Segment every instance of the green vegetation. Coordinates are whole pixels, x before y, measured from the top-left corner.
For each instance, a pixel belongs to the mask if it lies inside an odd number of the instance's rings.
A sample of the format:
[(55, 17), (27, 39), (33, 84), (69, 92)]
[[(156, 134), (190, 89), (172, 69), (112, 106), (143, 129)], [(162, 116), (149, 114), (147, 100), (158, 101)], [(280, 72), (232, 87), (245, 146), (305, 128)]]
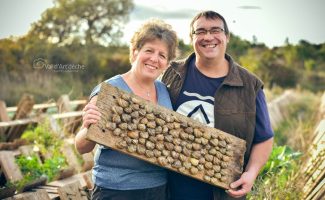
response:
[(297, 184), (294, 184), (295, 180), (295, 175), (299, 168), (299, 159), (302, 153), (295, 152), (286, 146), (279, 146), (274, 148), (267, 163), (265, 165), (256, 181), (252, 192), (248, 195), (248, 199), (253, 200), (259, 200), (270, 199), (274, 200), (295, 199), (301, 199), (301, 191)]
[[(0, 91), (7, 91), (0, 94), (0, 99), (4, 100), (8, 106), (16, 106), (23, 93), (28, 93), (34, 95), (36, 102), (45, 102), (53, 99), (57, 99), (61, 94), (69, 94), (71, 99), (78, 99), (89, 95), (94, 86), (106, 79), (116, 74), (126, 72), (130, 67), (128, 55), (128, 47), (124, 46), (113, 46), (107, 47), (96, 44), (89, 46), (77, 42), (69, 45), (61, 46), (58, 44), (53, 44), (37, 38), (31, 38), (32, 36), (26, 36), (26, 38), (21, 38), (16, 41), (10, 39), (0, 40), (0, 58), (3, 62), (0, 62)], [(68, 65), (77, 67), (82, 66), (75, 70), (56, 70), (52, 68), (56, 65)], [(39, 65), (44, 66), (41, 68), (34, 68)]]
[(24, 132), (22, 136), (20, 138), (25, 139), (39, 149), (42, 154), (45, 155), (50, 152), (51, 154), (56, 155), (61, 155), (60, 150), (61, 147), (63, 142), (58, 136), (58, 135), (51, 130), (47, 121), (46, 120), (43, 124), (39, 124), (38, 126), (34, 128), (30, 128)]
[[(52, 98), (56, 99), (63, 94), (69, 94), (71, 99), (80, 98), (89, 95), (94, 86), (106, 79), (117, 74), (126, 72), (130, 68), (128, 47), (123, 45), (114, 45), (104, 46), (100, 44), (85, 44), (81, 41), (76, 39), (70, 44), (49, 43), (48, 41), (39, 39), (36, 35), (28, 35), (19, 39), (6, 39), (0, 40), (0, 58), (2, 61), (0, 64), (0, 90), (7, 92), (0, 94), (0, 99), (5, 100), (8, 106), (15, 106), (23, 93), (30, 93), (35, 96), (36, 102), (47, 101)], [(256, 74), (264, 81), (266, 88), (272, 88), (276, 87), (287, 88), (299, 88), (309, 90), (315, 92), (325, 90), (325, 43), (318, 45), (309, 44), (308, 42), (302, 41), (297, 45), (289, 45), (270, 49), (262, 45), (254, 45), (247, 41), (240, 40), (240, 38), (233, 36), (228, 49), (229, 54), (233, 56), (240, 64)], [(180, 40), (180, 51), (179, 58), (185, 58), (192, 50), (191, 46)], [(56, 70), (50, 67), (59, 64), (64, 65), (83, 66), (76, 70)], [(35, 68), (37, 59), (43, 59), (44, 64), (44, 68)], [(302, 50), (306, 45), (310, 49), (311, 53)]]
[[(65, 156), (61, 153), (60, 149), (62, 145), (62, 140), (54, 133), (50, 129), (48, 125), (48, 121), (43, 123), (34, 128), (31, 128), (23, 133), (22, 138), (25, 139), (34, 145), (35, 152), (29, 156), (22, 155), (16, 158), (16, 162), (20, 168), (23, 175), (23, 179), (17, 182), (8, 184), (14, 185), (19, 192), (26, 184), (38, 179), (43, 176), (47, 177), (47, 180), (50, 181), (54, 180), (59, 176), (60, 170), (66, 167), (67, 165)], [(39, 149), (40, 154), (37, 153)]]
[(268, 161), (262, 170), (256, 181), (252, 192), (249, 194), (248, 199), (255, 200), (273, 199), (277, 200), (288, 199), (288, 200), (295, 199), (302, 199), (302, 188), (304, 183), (300, 182), (299, 177), (298, 177), (301, 164), (307, 155), (308, 146), (317, 121), (317, 110), (319, 106), (319, 101), (320, 97), (309, 92), (301, 92), (296, 96), (297, 100), (296, 103), (289, 105), (285, 120), (280, 125), (275, 131), (275, 145)]
[(20, 155), (16, 160), (17, 163), (23, 175), (23, 179), (15, 183), (12, 184), (16, 186), (16, 187), (19, 192), (26, 184), (27, 184), (38, 179), (43, 176), (47, 177), (47, 181), (51, 181), (60, 175), (59, 174), (60, 170), (66, 165), (65, 157), (57, 155), (45, 160), (42, 164), (37, 155), (28, 156)]

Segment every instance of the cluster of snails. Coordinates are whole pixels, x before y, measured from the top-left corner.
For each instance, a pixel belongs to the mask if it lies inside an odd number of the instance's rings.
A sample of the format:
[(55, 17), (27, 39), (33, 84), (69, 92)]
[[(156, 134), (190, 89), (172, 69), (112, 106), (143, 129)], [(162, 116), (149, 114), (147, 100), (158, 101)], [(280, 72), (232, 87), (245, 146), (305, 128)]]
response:
[(191, 122), (191, 120), (184, 120), (171, 113), (161, 112), (151, 106), (146, 104), (138, 99), (127, 94), (123, 94), (116, 98), (116, 105), (111, 107), (111, 114), (106, 124), (106, 128), (111, 132), (113, 136), (118, 138), (115, 144), (117, 148), (132, 154), (136, 154), (144, 156), (149, 160), (161, 166), (173, 169), (185, 174), (196, 175), (201, 174), (204, 180), (213, 184), (220, 182), (226, 183), (230, 173), (228, 167), (233, 155), (232, 143), (231, 139), (221, 134), (212, 134), (203, 128)]

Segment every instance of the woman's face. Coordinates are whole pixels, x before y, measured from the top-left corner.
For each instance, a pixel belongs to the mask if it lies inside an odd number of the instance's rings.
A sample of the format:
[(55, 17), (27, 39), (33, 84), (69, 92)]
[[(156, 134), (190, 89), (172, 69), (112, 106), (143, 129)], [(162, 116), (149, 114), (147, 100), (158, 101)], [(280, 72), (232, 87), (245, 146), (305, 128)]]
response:
[(156, 40), (146, 42), (141, 49), (133, 51), (133, 56), (134, 60), (132, 64), (132, 68), (136, 72), (138, 76), (140, 76), (154, 80), (165, 70), (167, 69), (168, 65), (168, 47), (166, 43), (158, 39), (154, 39)]

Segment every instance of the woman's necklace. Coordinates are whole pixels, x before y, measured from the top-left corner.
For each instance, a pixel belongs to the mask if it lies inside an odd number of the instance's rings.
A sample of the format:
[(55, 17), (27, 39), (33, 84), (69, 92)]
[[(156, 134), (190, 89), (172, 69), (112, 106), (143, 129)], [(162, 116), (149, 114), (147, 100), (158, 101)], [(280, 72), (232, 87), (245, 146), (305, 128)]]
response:
[(140, 91), (143, 90), (145, 90), (145, 94), (147, 98), (145, 98), (149, 100), (151, 96), (151, 94), (150, 89), (144, 89), (143, 85), (140, 84), (135, 75), (131, 78), (135, 81), (133, 82), (136, 83), (140, 89)]
[(149, 99), (150, 97), (150, 93), (147, 89), (146, 94)]

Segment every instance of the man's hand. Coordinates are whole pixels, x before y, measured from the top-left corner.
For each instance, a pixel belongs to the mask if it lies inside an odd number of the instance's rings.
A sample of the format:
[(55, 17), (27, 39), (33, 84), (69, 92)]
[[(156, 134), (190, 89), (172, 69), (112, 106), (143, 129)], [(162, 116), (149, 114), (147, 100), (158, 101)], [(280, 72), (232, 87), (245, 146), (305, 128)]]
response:
[(269, 139), (260, 143), (254, 144), (252, 147), (251, 153), (245, 172), (241, 175), (240, 179), (230, 184), (231, 189), (226, 192), (231, 196), (235, 198), (238, 198), (243, 196), (250, 192), (254, 183), (255, 180), (258, 175), (260, 170), (264, 165), (267, 161), (270, 154), (272, 150), (273, 141), (273, 137)]
[(244, 172), (238, 180), (230, 184), (231, 189), (230, 189), (227, 191), (228, 195), (233, 196), (231, 197), (237, 198), (241, 197), (245, 195), (249, 192), (250, 192), (256, 178), (257, 177), (253, 174), (255, 173)]

